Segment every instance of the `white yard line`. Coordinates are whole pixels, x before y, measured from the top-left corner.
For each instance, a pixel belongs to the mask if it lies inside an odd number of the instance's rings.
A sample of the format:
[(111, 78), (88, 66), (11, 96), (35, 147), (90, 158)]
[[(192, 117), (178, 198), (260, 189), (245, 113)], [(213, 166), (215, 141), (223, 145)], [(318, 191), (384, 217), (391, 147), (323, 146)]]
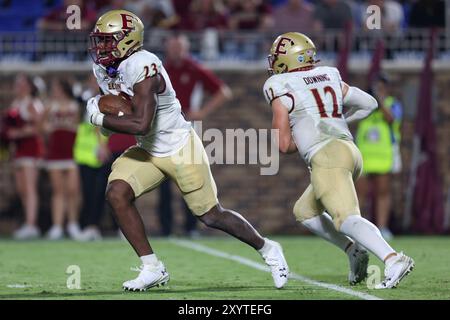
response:
[(31, 285), (19, 284), (8, 284), (7, 287), (10, 288), (29, 288), (33, 287)]
[[(179, 246), (214, 256), (234, 261), (240, 264), (248, 266), (258, 270), (266, 272), (270, 272), (270, 268), (262, 263), (258, 263), (246, 258), (240, 256), (234, 255), (215, 249), (196, 243), (192, 241), (180, 240), (171, 240), (171, 242)], [(320, 282), (298, 274), (290, 272), (289, 278), (301, 281), (310, 285), (316, 286), (339, 292), (345, 294), (359, 298), (365, 300), (382, 300), (381, 298), (365, 293), (352, 290), (338, 285)]]

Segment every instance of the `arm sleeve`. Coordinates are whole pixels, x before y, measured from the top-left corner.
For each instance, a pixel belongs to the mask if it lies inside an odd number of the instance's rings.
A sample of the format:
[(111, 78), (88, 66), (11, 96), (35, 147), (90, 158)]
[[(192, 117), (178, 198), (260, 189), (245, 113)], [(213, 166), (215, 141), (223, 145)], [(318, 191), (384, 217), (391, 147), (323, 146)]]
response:
[(366, 118), (370, 113), (378, 107), (378, 103), (374, 97), (356, 87), (349, 86), (349, 90), (343, 100), (344, 106), (349, 108), (347, 112), (344, 115), (347, 123), (352, 123), (352, 122)]

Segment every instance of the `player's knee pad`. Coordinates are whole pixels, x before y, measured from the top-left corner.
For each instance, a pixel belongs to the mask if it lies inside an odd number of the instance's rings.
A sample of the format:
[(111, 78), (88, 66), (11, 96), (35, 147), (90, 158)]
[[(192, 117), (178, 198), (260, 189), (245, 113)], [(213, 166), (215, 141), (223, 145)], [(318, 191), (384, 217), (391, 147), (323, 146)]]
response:
[(309, 203), (305, 199), (304, 197), (299, 198), (294, 205), (293, 212), (297, 221), (301, 223), (306, 220), (314, 217), (322, 213), (318, 212), (312, 209)]

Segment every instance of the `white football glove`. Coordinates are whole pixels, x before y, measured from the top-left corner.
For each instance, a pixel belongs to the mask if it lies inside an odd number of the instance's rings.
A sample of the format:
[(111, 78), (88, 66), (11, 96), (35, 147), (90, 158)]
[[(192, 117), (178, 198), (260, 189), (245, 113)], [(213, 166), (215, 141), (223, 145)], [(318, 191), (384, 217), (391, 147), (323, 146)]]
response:
[(91, 98), (87, 101), (86, 111), (87, 109), (87, 116), (91, 124), (95, 125), (96, 126), (102, 126), (103, 122), (104, 114), (100, 112), (98, 105), (98, 102), (100, 98), (100, 94), (96, 96)]

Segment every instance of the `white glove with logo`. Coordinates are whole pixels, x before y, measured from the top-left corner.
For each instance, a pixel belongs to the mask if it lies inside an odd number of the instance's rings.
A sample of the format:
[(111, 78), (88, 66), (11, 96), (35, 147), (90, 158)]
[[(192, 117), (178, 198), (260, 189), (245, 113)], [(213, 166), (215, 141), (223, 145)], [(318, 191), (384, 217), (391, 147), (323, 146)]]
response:
[(98, 96), (93, 97), (88, 100), (86, 108), (87, 112), (87, 116), (91, 124), (95, 125), (96, 126), (102, 126), (103, 122), (104, 114), (100, 112), (98, 105), (98, 102), (100, 98), (100, 95), (96, 95)]

